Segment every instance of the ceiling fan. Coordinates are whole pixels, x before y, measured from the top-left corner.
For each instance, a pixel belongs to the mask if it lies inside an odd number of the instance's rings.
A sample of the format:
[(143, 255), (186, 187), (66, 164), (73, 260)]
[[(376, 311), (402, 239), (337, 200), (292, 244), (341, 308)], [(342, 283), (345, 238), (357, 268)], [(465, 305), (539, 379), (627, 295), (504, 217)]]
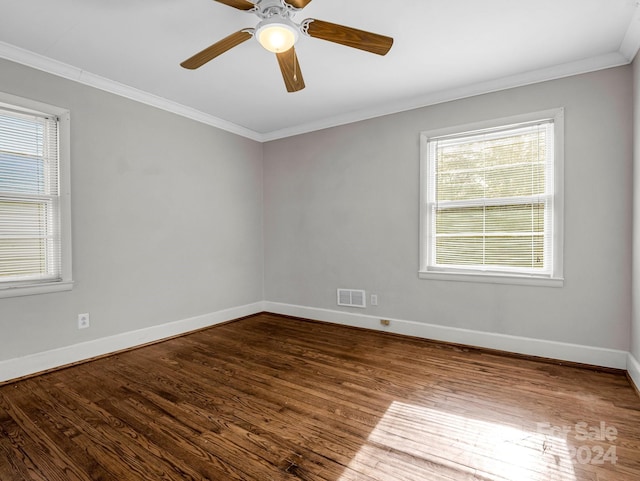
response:
[(317, 38), (384, 56), (390, 49), (393, 43), (393, 38), (345, 26), (310, 18), (297, 23), (291, 19), (295, 14), (309, 4), (312, 0), (214, 0), (218, 2), (243, 11), (256, 14), (261, 20), (254, 28), (246, 28), (234, 33), (215, 43), (181, 63), (182, 68), (196, 69), (220, 55), (253, 37), (266, 49), (276, 54), (287, 91), (294, 92), (304, 89), (305, 85), (300, 68), (294, 46), (301, 33), (310, 37)]

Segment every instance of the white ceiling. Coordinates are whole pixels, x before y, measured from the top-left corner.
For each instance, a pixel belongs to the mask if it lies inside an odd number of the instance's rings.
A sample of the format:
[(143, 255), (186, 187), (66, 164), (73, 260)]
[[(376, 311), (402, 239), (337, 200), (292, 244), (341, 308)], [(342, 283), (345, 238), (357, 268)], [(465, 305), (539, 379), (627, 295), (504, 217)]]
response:
[(246, 27), (255, 27), (258, 17), (210, 0), (0, 0), (0, 56), (160, 107), (262, 141), (480, 93), (630, 63), (640, 46), (640, 1), (631, 0), (314, 0), (293, 18), (297, 22), (310, 17), (391, 36), (396, 40), (388, 56), (382, 57), (302, 35), (296, 48), (307, 89), (287, 94), (274, 53), (267, 52), (251, 39), (194, 71), (182, 69), (178, 63), (229, 34)]

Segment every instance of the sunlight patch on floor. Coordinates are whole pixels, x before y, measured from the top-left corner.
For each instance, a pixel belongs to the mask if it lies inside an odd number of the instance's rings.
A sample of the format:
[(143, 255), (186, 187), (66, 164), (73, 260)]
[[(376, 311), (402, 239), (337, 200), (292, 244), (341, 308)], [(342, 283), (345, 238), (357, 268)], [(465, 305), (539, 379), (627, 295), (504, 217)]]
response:
[(576, 481), (572, 460), (565, 439), (534, 431), (529, 431), (498, 423), (479, 420), (472, 417), (394, 401), (376, 426), (339, 481), (358, 481), (364, 475), (379, 481), (421, 481), (454, 480), (459, 481), (479, 479), (489, 481)]

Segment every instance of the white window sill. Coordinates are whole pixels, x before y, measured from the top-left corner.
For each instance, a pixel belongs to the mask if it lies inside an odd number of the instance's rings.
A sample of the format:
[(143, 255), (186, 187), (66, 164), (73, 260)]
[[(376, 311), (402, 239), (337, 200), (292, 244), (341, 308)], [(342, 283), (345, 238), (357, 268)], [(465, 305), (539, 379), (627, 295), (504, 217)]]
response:
[(419, 271), (419, 278), (423, 279), (447, 281), (470, 282), (482, 283), (520, 285), (547, 287), (563, 287), (564, 283), (564, 278), (547, 278), (532, 276), (507, 274), (485, 273), (480, 272), (476, 273), (465, 272), (465, 273), (426, 271)]
[(7, 286), (0, 286), (0, 298), (16, 297), (66, 291), (72, 290), (73, 285), (73, 281), (56, 281), (54, 282)]

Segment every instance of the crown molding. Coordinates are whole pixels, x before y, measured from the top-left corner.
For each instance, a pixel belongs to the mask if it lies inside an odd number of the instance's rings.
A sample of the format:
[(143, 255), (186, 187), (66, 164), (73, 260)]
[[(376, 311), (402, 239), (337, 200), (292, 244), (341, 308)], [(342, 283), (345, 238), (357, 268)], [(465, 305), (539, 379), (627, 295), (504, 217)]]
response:
[(628, 28), (620, 47), (620, 52), (629, 62), (633, 61), (640, 47), (640, 1), (636, 1), (634, 14)]
[(188, 118), (259, 142), (263, 141), (262, 135), (254, 131), (225, 120), (169, 100), (86, 71), (70, 65), (0, 41), (0, 58), (15, 62), (35, 69), (111, 93)]
[(556, 79), (629, 64), (640, 47), (640, 9), (637, 9), (619, 52), (612, 53), (493, 80), (430, 93), (423, 96), (397, 100), (366, 109), (352, 112), (271, 132), (260, 133), (225, 120), (169, 100), (94, 74), (72, 66), (0, 41), (0, 57), (27, 66), (173, 113), (261, 143), (294, 136), (339, 126), (461, 99)]
[(604, 55), (558, 65), (524, 73), (460, 87), (433, 92), (423, 96), (392, 102), (369, 109), (356, 111), (350, 113), (264, 134), (264, 141), (271, 141), (333, 127), (416, 109), (465, 98), (567, 77), (620, 66), (630, 64), (629, 60), (619, 52)]

